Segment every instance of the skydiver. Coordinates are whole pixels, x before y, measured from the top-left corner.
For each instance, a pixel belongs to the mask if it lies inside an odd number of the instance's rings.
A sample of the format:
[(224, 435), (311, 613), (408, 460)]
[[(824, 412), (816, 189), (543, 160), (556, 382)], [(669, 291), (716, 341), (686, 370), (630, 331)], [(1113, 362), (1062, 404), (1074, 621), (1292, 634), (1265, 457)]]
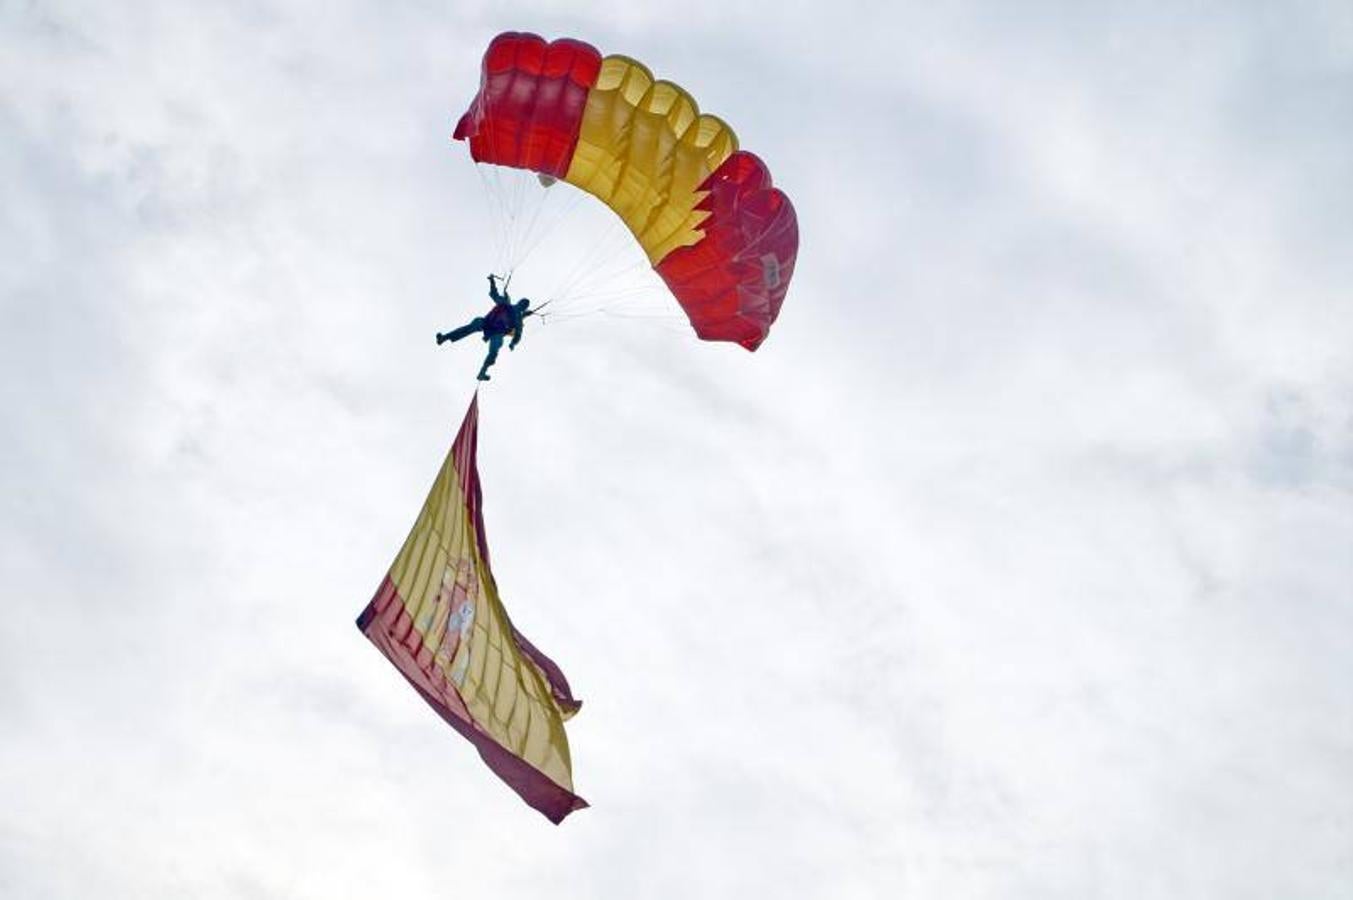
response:
[(513, 336), (507, 348), (513, 351), (522, 338), (525, 318), (537, 311), (530, 308), (530, 301), (524, 298), (514, 303), (508, 295), (505, 284), (501, 293), (496, 286), (494, 274), (489, 274), (489, 296), (494, 300), (494, 307), (484, 316), (475, 318), (468, 323), (447, 333), (437, 333), (436, 338), (438, 346), (447, 341), (455, 342), (476, 332), (482, 333), (484, 341), (489, 344), (489, 349), (477, 378), (481, 381), (491, 380), (487, 370), (495, 363), (505, 335)]

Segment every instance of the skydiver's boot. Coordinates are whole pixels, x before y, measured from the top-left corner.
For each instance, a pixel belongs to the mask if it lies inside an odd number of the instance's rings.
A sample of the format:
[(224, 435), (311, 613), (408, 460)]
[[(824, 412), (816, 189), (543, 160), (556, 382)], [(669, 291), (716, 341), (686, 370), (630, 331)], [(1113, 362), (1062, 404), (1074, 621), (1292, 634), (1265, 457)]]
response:
[(486, 335), (485, 338), (489, 345), (489, 349), (482, 365), (478, 376), (478, 380), (483, 381), (491, 380), (488, 371), (495, 363), (503, 340), (502, 335)]

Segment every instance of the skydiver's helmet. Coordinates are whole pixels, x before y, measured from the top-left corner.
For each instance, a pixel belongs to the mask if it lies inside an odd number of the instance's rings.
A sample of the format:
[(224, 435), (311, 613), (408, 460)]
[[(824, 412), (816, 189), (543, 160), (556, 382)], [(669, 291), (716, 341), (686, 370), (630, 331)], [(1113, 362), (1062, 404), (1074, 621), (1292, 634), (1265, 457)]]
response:
[(529, 308), (530, 303), (529, 299), (524, 298), (517, 301), (514, 305), (519, 315), (525, 315)]

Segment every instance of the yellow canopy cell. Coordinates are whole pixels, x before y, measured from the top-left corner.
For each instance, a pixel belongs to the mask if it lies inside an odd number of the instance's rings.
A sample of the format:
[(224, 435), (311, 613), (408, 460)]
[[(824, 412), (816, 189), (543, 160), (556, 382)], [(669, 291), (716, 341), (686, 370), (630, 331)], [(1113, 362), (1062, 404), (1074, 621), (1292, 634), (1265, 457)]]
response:
[(577, 143), (565, 180), (594, 195), (613, 209), (624, 221), (654, 265), (673, 249), (697, 243), (704, 234), (698, 228), (708, 213), (693, 210), (703, 195), (696, 188), (737, 149), (736, 135), (720, 118), (701, 114), (693, 97), (673, 82), (655, 79), (645, 65), (621, 54), (603, 58), (597, 80), (588, 93)]

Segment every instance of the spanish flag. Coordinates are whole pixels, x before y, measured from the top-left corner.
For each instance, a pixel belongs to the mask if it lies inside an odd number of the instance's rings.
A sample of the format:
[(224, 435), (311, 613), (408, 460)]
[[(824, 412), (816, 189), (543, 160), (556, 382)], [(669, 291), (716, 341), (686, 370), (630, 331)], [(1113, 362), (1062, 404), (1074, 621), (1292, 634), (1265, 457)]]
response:
[(489, 767), (533, 807), (555, 823), (588, 804), (573, 791), (569, 749), (563, 723), (580, 708), (559, 668), (514, 628), (502, 604), (491, 569), (482, 516), (482, 500), (476, 461), (478, 412), (476, 395), (408, 538), (371, 602), (357, 619), (358, 628), (384, 654), (443, 719), (473, 743)]

